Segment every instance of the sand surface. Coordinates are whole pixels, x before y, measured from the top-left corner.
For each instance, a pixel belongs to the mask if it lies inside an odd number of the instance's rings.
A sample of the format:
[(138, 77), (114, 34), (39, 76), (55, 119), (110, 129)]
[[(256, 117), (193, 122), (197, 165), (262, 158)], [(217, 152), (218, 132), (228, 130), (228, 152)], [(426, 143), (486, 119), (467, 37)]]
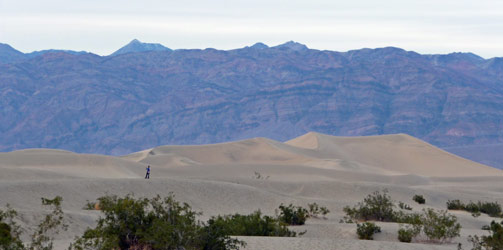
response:
[[(133, 193), (136, 197), (175, 194), (178, 200), (188, 202), (195, 210), (203, 212), (202, 220), (216, 214), (249, 213), (259, 209), (271, 216), (282, 202), (303, 205), (314, 202), (327, 207), (332, 211), (325, 219), (309, 219), (305, 225), (291, 228), (298, 231), (307, 231), (304, 236), (293, 238), (265, 237), (239, 237), (249, 243), (246, 249), (456, 249), (458, 241), (468, 248), (467, 235), (484, 233), (480, 227), (493, 219), (484, 215), (474, 219), (469, 213), (455, 211), (463, 227), (462, 236), (455, 239), (452, 244), (437, 245), (421, 241), (410, 244), (401, 243), (396, 239), (397, 223), (379, 223), (383, 232), (376, 235), (374, 241), (363, 241), (356, 239), (356, 224), (338, 223), (344, 215), (343, 206), (355, 204), (373, 191), (387, 189), (394, 200), (408, 203), (416, 211), (429, 207), (445, 210), (445, 202), (450, 199), (496, 201), (503, 205), (503, 171), (473, 162), (448, 153), (422, 141), (404, 134), (363, 137), (336, 137), (315, 133), (309, 133), (284, 143), (262, 138), (218, 144), (194, 146), (163, 146), (120, 157), (72, 153), (67, 151), (46, 149), (37, 149), (0, 153), (0, 208), (9, 203), (21, 213), (23, 225), (32, 225), (40, 218), (43, 210), (40, 204), (40, 197), (62, 196), (64, 211), (71, 226), (68, 231), (58, 236), (56, 243), (57, 249), (65, 249), (74, 236), (80, 234), (89, 226), (93, 226), (99, 212), (82, 209), (87, 200), (93, 200), (105, 194), (123, 195)], [(426, 205), (420, 205), (410, 200), (414, 194), (423, 194), (426, 199)], [(146, 165), (152, 166), (151, 179), (143, 179)]]

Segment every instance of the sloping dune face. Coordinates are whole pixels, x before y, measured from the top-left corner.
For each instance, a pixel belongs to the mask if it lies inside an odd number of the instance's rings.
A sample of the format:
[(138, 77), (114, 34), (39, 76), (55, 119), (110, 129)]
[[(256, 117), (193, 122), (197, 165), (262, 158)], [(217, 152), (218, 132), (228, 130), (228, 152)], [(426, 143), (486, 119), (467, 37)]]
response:
[[(288, 151), (281, 148), (282, 143), (264, 138), (256, 138), (246, 140), (233, 142), (205, 145), (183, 146), (164, 146), (155, 148), (151, 150), (141, 158), (135, 159), (149, 164), (164, 165), (212, 165), (217, 164), (221, 165), (236, 164), (257, 164), (261, 165), (268, 164), (300, 164), (307, 161), (309, 157), (304, 155)], [(125, 157), (133, 157), (131, 154)]]
[(388, 173), (405, 174), (411, 174), (427, 176), (449, 177), (468, 176), (486, 176), (501, 175), (501, 171), (454, 155), (442, 150), (416, 138), (403, 134), (384, 135), (380, 136), (352, 137), (340, 137), (332, 136), (316, 133), (310, 133), (286, 142), (287, 145), (307, 149), (312, 157), (336, 159), (355, 163), (361, 166), (373, 167), (377, 170), (387, 171)]
[(72, 178), (135, 178), (143, 174), (143, 168), (141, 164), (114, 157), (101, 155), (79, 154), (67, 151), (47, 149), (31, 149), (29, 150), (23, 150), (6, 153), (0, 153), (0, 169), (2, 172), (0, 179), (11, 180), (51, 179)]

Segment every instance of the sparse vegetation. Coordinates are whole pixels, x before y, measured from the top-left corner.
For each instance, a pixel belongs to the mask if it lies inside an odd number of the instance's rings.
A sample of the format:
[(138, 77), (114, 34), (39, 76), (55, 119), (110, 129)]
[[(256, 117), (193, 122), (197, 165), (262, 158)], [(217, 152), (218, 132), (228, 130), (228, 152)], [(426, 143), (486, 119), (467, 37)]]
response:
[(403, 242), (410, 243), (414, 237), (415, 238), (421, 231), (421, 226), (419, 225), (404, 225), (406, 226), (401, 225), (398, 231), (398, 238), (400, 242)]
[(323, 218), (327, 218), (325, 216), (331, 211), (327, 208), (322, 206), (320, 206), (316, 203), (311, 203), (309, 204), (308, 205), (308, 217), (317, 218), (320, 216), (318, 215), (322, 215)]
[(87, 229), (82, 236), (75, 239), (70, 248), (78, 250), (89, 249), (237, 249), (245, 243), (232, 238), (227, 234), (227, 229), (215, 223), (215, 220), (211, 220), (206, 224), (195, 220), (200, 213), (193, 211), (187, 203), (180, 204), (172, 194), (164, 198), (157, 196), (151, 199), (144, 198), (136, 199), (129, 195), (122, 198), (115, 196), (105, 196), (98, 199), (104, 217), (99, 218), (96, 227)]
[(458, 200), (449, 200), (447, 203), (447, 208), (450, 210), (463, 210), (472, 213), (473, 217), (478, 217), (482, 212), (492, 217), (503, 217), (501, 205), (496, 202), (484, 202), (478, 201), (477, 203), (470, 201), (469, 203), (465, 204)]
[(373, 240), (373, 236), (376, 232), (377, 233), (381, 232), (381, 228), (373, 223), (371, 222), (363, 222), (365, 223), (357, 224), (357, 234), (359, 239), (368, 240)]
[(477, 236), (478, 235), (473, 236), (469, 236), (469, 240), (473, 245), (472, 250), (499, 250), (503, 249), (503, 221), (499, 223), (492, 221), (489, 227), (488, 225), (489, 231), (489, 235)]
[(263, 215), (259, 210), (249, 215), (242, 215), (238, 214), (212, 217), (207, 224), (213, 231), (217, 229), (227, 235), (259, 236), (271, 236), (294, 237), (296, 236), (296, 232), (289, 230), (286, 223), (284, 223), (273, 217)]
[(289, 225), (304, 225), (306, 220), (307, 219), (309, 215), (308, 210), (302, 207), (298, 206), (294, 206), (290, 204), (286, 206), (282, 204), (279, 207), (280, 212), (278, 218), (280, 221)]
[(419, 204), (425, 204), (425, 197), (424, 199), (423, 195), (417, 195), (417, 194), (413, 196), (413, 200), (417, 202)]
[(447, 209), (450, 210), (464, 210), (464, 205), (460, 200), (456, 199), (457, 200), (448, 200), (447, 203)]
[[(459, 235), (461, 225), (457, 222), (457, 218), (453, 215), (447, 214), (447, 211), (436, 211), (432, 209), (423, 209), (423, 213), (407, 213), (403, 211), (396, 211), (393, 209), (395, 206), (391, 198), (387, 193), (387, 191), (383, 191), (383, 193), (375, 192), (367, 196), (363, 202), (359, 202), (356, 206), (352, 208), (348, 206), (344, 208), (346, 215), (344, 219), (347, 221), (366, 221), (370, 220), (402, 223), (398, 232), (399, 240), (403, 242), (410, 242), (422, 232), (432, 242), (444, 243)], [(358, 224), (357, 227), (359, 228), (364, 226)], [(359, 230), (363, 232), (364, 228)]]

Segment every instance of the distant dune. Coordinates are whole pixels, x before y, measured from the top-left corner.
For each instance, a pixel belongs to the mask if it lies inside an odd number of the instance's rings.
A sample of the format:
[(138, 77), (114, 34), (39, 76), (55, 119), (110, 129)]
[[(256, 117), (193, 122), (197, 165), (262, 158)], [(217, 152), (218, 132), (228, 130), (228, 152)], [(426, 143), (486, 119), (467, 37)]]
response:
[[(120, 157), (74, 153), (67, 151), (47, 149), (34, 149), (0, 153), (0, 207), (8, 203), (25, 215), (22, 223), (34, 223), (36, 217), (41, 214), (40, 197), (63, 196), (64, 203), (63, 207), (71, 226), (68, 232), (58, 236), (57, 249), (65, 249), (74, 236), (93, 224), (99, 213), (81, 209), (87, 200), (93, 200), (105, 194), (110, 194), (144, 196), (165, 195), (173, 191), (179, 200), (187, 202), (197, 210), (203, 212), (203, 219), (212, 215), (235, 213), (248, 213), (260, 208), (264, 213), (273, 215), (276, 207), (282, 203), (293, 203), (299, 205), (316, 202), (332, 210), (327, 219), (309, 219), (306, 225), (292, 228), (299, 231), (307, 230), (306, 235), (296, 238), (240, 237), (249, 243), (246, 249), (374, 249), (454, 249), (457, 243), (442, 245), (399, 243), (396, 238), (397, 225), (393, 223), (379, 223), (384, 230), (371, 242), (356, 240), (355, 224), (338, 223), (343, 216), (342, 206), (356, 204), (368, 193), (386, 188), (394, 199), (409, 203), (416, 211), (426, 207), (445, 209), (445, 202), (449, 199), (498, 201), (503, 204), (503, 171), (470, 161), (451, 154), (413, 137), (403, 134), (362, 137), (336, 137), (312, 132), (283, 143), (265, 138), (258, 138), (218, 144), (186, 146), (161, 146)], [(465, 212), (455, 212), (463, 226), (462, 237), (453, 240), (467, 245), (466, 236), (475, 233), (482, 234), (480, 227), (492, 219), (484, 215), (476, 219)], [(426, 205), (419, 205), (410, 200), (415, 193), (426, 196)], [(146, 165), (152, 166), (151, 180), (143, 179)]]

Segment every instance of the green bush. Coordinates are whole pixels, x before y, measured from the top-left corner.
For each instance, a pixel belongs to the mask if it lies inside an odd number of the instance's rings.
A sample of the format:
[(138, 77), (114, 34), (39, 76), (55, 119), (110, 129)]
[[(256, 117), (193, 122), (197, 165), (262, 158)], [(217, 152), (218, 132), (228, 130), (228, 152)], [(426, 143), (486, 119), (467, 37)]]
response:
[(447, 214), (447, 211), (436, 211), (430, 208), (423, 211), (423, 216), (422, 221), (423, 227), (423, 231), (430, 241), (438, 242), (442, 243), (448, 241), (453, 238), (459, 236), (461, 225), (457, 222), (457, 218), (453, 215)]
[(104, 216), (99, 218), (96, 227), (87, 229), (81, 237), (77, 237), (69, 249), (99, 249), (103, 250), (120, 249), (238, 249), (243, 242), (230, 238), (223, 229), (210, 223), (206, 224), (196, 221), (196, 216), (201, 214), (193, 211), (187, 203), (179, 204), (171, 193), (168, 197), (162, 198), (158, 196), (151, 199), (144, 198), (136, 199), (129, 195), (123, 198), (115, 196), (105, 196), (98, 199), (100, 209)]
[(289, 206), (284, 206), (282, 203), (279, 207), (280, 212), (279, 217), (278, 217), (280, 221), (289, 225), (304, 225), (306, 220), (308, 216), (308, 210), (302, 207), (298, 206), (294, 206), (291, 204), (287, 205)]
[(287, 224), (282, 222), (275, 218), (262, 215), (260, 211), (257, 211), (249, 215), (242, 215), (238, 214), (212, 217), (208, 222), (208, 226), (216, 229), (217, 228), (222, 231), (227, 235), (246, 236), (272, 236), (295, 237), (296, 233), (288, 229)]
[(422, 228), (418, 225), (410, 226), (412, 225), (408, 225), (404, 226), (401, 226), (399, 230), (398, 231), (398, 238), (400, 242), (405, 242), (410, 243), (412, 240), (414, 238), (420, 233), (421, 229)]
[(447, 209), (452, 210), (465, 210), (464, 204), (459, 200), (458, 199), (456, 200), (448, 200), (447, 203)]
[(480, 211), (480, 209), (479, 204), (475, 203), (471, 201), (469, 203), (464, 206), (464, 210), (469, 212), (472, 213), (479, 213)]
[(415, 225), (422, 224), (422, 215), (418, 213), (405, 213), (401, 211), (397, 211), (399, 212), (395, 212), (395, 219), (393, 222), (403, 223), (406, 224)]
[(469, 203), (465, 204), (458, 200), (449, 201), (447, 203), (447, 208), (450, 210), (464, 210), (470, 212), (475, 217), (479, 216), (481, 214), (479, 213), (484, 213), (492, 217), (499, 217), (503, 216), (502, 211), (501, 205), (499, 203), (495, 202), (484, 202), (478, 201), (477, 203), (470, 201)]
[(395, 206), (391, 198), (387, 193), (387, 190), (383, 190), (382, 194), (378, 191), (368, 195), (363, 201), (364, 202), (359, 202), (356, 206), (352, 208), (348, 206), (344, 207), (344, 211), (348, 217), (354, 220), (361, 220), (365, 221), (369, 220), (384, 221), (395, 221), (395, 214), (393, 210), (394, 206)]
[(359, 239), (368, 240), (373, 240), (373, 236), (376, 232), (377, 233), (381, 232), (381, 228), (373, 223), (371, 222), (365, 222), (361, 224), (357, 224), (357, 234)]
[(479, 201), (478, 203), (480, 212), (483, 213), (487, 214), (492, 217), (498, 217), (502, 216), (502, 209), (500, 204), (496, 202), (486, 202), (482, 203)]
[(309, 211), (308, 212), (308, 217), (317, 218), (321, 214), (325, 219), (325, 217), (330, 211), (325, 207), (321, 206), (321, 207), (316, 203), (310, 203), (312, 204), (308, 204)]
[(417, 194), (413, 196), (413, 200), (420, 204), (425, 204), (425, 198), (421, 195), (417, 195)]
[(481, 249), (490, 250), (499, 250), (503, 249), (503, 221), (499, 223), (492, 221), (489, 227), (489, 235), (480, 236), (474, 235), (476, 236), (469, 236), (469, 240), (473, 245), (473, 250), (483, 250)]

